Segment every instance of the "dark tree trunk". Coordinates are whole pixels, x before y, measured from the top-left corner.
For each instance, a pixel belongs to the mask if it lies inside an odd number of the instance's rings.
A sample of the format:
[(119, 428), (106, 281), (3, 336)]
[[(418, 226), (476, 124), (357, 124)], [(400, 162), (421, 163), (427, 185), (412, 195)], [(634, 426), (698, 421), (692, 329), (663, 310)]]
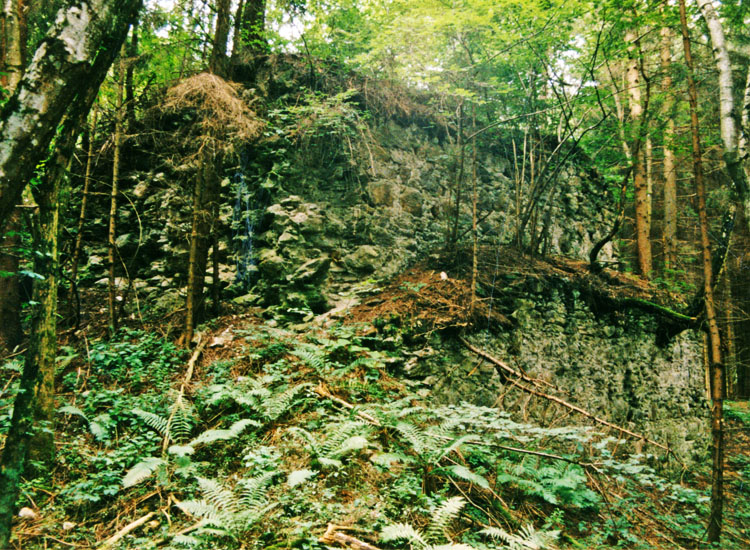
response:
[(226, 51), (230, 25), (230, 0), (217, 0), (217, 14), (214, 41), (209, 68), (211, 72), (220, 76), (225, 76), (226, 68)]
[(232, 56), (232, 60), (233, 64), (246, 64), (252, 62), (257, 55), (267, 51), (268, 47), (265, 35), (265, 18), (266, 0), (245, 0), (244, 5), (240, 4), (237, 16), (240, 22), (239, 29), (239, 36), (235, 35)]

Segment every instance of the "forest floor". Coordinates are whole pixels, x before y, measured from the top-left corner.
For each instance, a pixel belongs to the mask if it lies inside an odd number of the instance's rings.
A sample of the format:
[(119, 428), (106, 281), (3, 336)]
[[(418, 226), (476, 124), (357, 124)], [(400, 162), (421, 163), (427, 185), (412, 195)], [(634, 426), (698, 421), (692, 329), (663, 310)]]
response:
[[(82, 331), (64, 341), (59, 359), (58, 384), (60, 415), (56, 429), (57, 467), (26, 479), (22, 496), (23, 514), (15, 526), (14, 549), (65, 548), (322, 548), (397, 549), (593, 548), (688, 549), (710, 547), (704, 542), (710, 490), (709, 458), (685, 468), (651, 450), (636, 455), (624, 440), (568, 416), (566, 426), (547, 427), (522, 420), (517, 411), (433, 402), (428, 383), (404, 376), (404, 366), (419, 359), (420, 348), (440, 331), (465, 329), (474, 310), (486, 317), (481, 300), (472, 305), (468, 282), (419, 268), (378, 289), (341, 318), (300, 326), (264, 318), (261, 310), (236, 310), (206, 324), (195, 352), (182, 351), (161, 335), (163, 323), (123, 329), (112, 339)], [(750, 411), (746, 403), (728, 403), (727, 428), (725, 534), (721, 548), (750, 549)], [(6, 411), (13, 395), (6, 388), (0, 396), (0, 407)], [(19, 364), (11, 360), (1, 368), (9, 375), (19, 372)], [(495, 320), (500, 327), (509, 321), (500, 315)]]

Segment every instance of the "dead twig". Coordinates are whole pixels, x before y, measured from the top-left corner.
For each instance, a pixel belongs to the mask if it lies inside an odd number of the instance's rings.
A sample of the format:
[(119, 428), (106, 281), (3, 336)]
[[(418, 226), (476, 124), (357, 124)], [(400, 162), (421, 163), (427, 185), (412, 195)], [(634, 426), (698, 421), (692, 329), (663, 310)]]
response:
[(149, 512), (149, 513), (130, 523), (124, 527), (108, 539), (103, 542), (99, 547), (99, 550), (102, 550), (113, 547), (118, 541), (131, 532), (146, 523), (154, 516), (156, 512)]
[(338, 531), (346, 528), (332, 524), (328, 524), (326, 532), (319, 539), (320, 542), (326, 544), (339, 544), (345, 547), (351, 548), (355, 550), (380, 550), (380, 549), (368, 543)]

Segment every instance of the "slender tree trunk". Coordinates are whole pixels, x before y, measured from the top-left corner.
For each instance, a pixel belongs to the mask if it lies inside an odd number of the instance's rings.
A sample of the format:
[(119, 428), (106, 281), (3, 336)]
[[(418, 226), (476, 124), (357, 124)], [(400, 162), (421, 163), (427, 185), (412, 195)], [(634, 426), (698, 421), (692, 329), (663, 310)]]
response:
[(463, 101), (460, 101), (457, 114), (458, 118), (457, 144), (459, 155), (459, 163), (455, 185), (455, 201), (453, 227), (451, 232), (449, 244), (454, 247), (457, 244), (459, 223), (460, 219), (460, 208), (462, 200), (462, 193), (465, 159), (465, 148), (463, 132)]
[(135, 88), (134, 81), (136, 60), (138, 56), (138, 24), (136, 21), (131, 29), (131, 38), (127, 46), (127, 65), (125, 79), (125, 92), (126, 126), (129, 132), (132, 132), (135, 127), (136, 122), (135, 99)]
[(661, 47), (661, 68), (664, 74), (662, 82), (662, 91), (665, 95), (664, 114), (666, 121), (663, 152), (663, 164), (664, 186), (663, 190), (664, 202), (664, 226), (663, 235), (665, 255), (665, 270), (668, 276), (670, 270), (675, 270), (677, 257), (677, 182), (674, 149), (675, 129), (675, 123), (673, 113), (674, 100), (672, 95), (671, 58), (671, 52), (672, 30), (665, 26), (661, 31), (662, 42)]
[(213, 144), (209, 143), (204, 146), (198, 175), (194, 189), (193, 200), (193, 211), (191, 229), (191, 242), (188, 273), (188, 282), (186, 306), (185, 343), (188, 347), (193, 339), (195, 326), (203, 320), (205, 312), (204, 286), (208, 260), (208, 254), (211, 242), (210, 238), (215, 222), (216, 202), (218, 198), (218, 192), (219, 182), (216, 173), (216, 166), (221, 162), (213, 149)]
[[(633, 151), (635, 202), (636, 246), (640, 274), (647, 278), (651, 276), (652, 268), (652, 261), (650, 237), (649, 197), (645, 166), (644, 152), (638, 148)], [(636, 139), (640, 139), (641, 125), (643, 121), (643, 112), (640, 76), (636, 41), (638, 40), (635, 32), (629, 31), (624, 39), (629, 45), (628, 49), (629, 57), (626, 73), (626, 81), (628, 89), (629, 99), (630, 120)]]
[(228, 38), (230, 27), (230, 0), (216, 0), (217, 14), (213, 46), (209, 68), (212, 73), (222, 76), (225, 76), (226, 51)]
[(123, 100), (125, 80), (125, 59), (126, 51), (125, 44), (122, 45), (120, 57), (115, 118), (114, 153), (112, 183), (110, 202), (108, 237), (108, 290), (109, 326), (112, 333), (117, 329), (117, 320), (115, 268), (117, 252), (116, 247), (116, 232), (117, 200), (119, 177), (124, 114), (123, 109)]
[[(477, 183), (477, 141), (476, 134), (472, 139), (472, 236), (473, 240), (472, 263), (471, 302), (470, 303), (470, 313), (473, 317), (474, 312), (477, 286), (478, 270), (478, 242), (477, 209), (478, 196)], [(476, 133), (476, 107), (474, 104), (472, 114), (472, 134)]]
[(708, 27), (712, 45), (715, 62), (719, 75), (720, 119), (721, 135), (724, 147), (724, 158), (727, 170), (734, 185), (740, 205), (744, 212), (746, 223), (750, 224), (750, 187), (748, 181), (747, 167), (743, 165), (742, 159), (739, 153), (739, 145), (738, 132), (735, 120), (735, 105), (733, 93), (733, 80), (728, 48), (722, 24), (712, 2), (708, 0), (696, 0), (702, 15)]
[(84, 180), (80, 211), (78, 219), (76, 237), (71, 264), (71, 286), (69, 298), (69, 303), (73, 303), (74, 294), (77, 283), (77, 278), (83, 240), (83, 232), (86, 216), (91, 183), (91, 174), (93, 162), (93, 153), (98, 114), (98, 109), (94, 104), (89, 124), (87, 145), (87, 156)]
[(704, 291), (706, 318), (709, 330), (712, 410), (712, 483), (711, 512), (708, 529), (708, 540), (713, 543), (720, 542), (722, 527), (723, 497), (723, 428), (724, 370), (721, 357), (720, 335), (716, 316), (713, 286), (713, 273), (706, 206), (706, 199), (699, 128), (697, 94), (693, 73), (694, 69), (686, 15), (685, 0), (680, 0), (680, 15), (684, 50), (687, 67), (688, 93), (690, 107), (693, 160), (701, 234), (701, 242), (704, 278)]
[[(0, 274), (0, 353), (4, 350), (11, 351), (23, 340), (23, 332), (21, 324), (21, 311), (22, 301), (20, 292), (19, 269), (19, 248), (21, 243), (22, 217), (17, 209), (12, 215), (5, 228), (0, 224)], [(0, 18), (0, 53), (0, 83), (11, 95), (20, 81), (25, 64), (23, 42), (24, 44), (25, 12), (22, 0), (3, 0), (2, 20)]]

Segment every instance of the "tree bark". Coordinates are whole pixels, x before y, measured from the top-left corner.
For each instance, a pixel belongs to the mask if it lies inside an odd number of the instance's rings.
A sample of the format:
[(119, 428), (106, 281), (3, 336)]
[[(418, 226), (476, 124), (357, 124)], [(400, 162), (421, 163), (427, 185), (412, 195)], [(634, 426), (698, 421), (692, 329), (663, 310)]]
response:
[(713, 286), (713, 273), (706, 206), (706, 199), (699, 128), (697, 95), (695, 82), (693, 76), (694, 67), (687, 24), (685, 0), (680, 0), (680, 16), (684, 51), (687, 68), (688, 94), (690, 108), (693, 163), (698, 203), (701, 237), (702, 259), (704, 278), (704, 295), (706, 318), (709, 331), (709, 350), (712, 409), (712, 484), (711, 507), (708, 530), (708, 542), (715, 543), (720, 541), (722, 528), (723, 498), (723, 426), (724, 370), (721, 357), (720, 335), (716, 316)]
[(721, 135), (724, 148), (724, 158), (727, 170), (735, 188), (740, 206), (744, 213), (746, 223), (750, 224), (750, 187), (748, 181), (748, 175), (739, 152), (739, 139), (736, 121), (735, 103), (733, 93), (733, 79), (728, 47), (721, 21), (711, 0), (696, 0), (702, 15), (708, 27), (712, 45), (714, 58), (719, 77), (718, 82), (720, 101), (720, 123)]
[(194, 190), (193, 199), (193, 211), (191, 229), (191, 243), (188, 273), (188, 283), (186, 305), (185, 346), (189, 346), (193, 338), (195, 326), (203, 320), (205, 311), (205, 301), (203, 292), (208, 260), (208, 254), (211, 242), (210, 236), (215, 224), (216, 203), (219, 191), (219, 182), (216, 172), (216, 167), (220, 161), (215, 153), (213, 144), (209, 142), (203, 148), (199, 171)]
[(0, 60), (0, 71), (6, 74), (0, 75), (0, 85), (12, 94), (22, 77), (25, 63), (24, 56), (24, 46), (25, 10), (23, 0), (3, 0), (2, 17), (0, 21), (0, 52), (2, 56)]
[(662, 82), (662, 91), (665, 95), (664, 108), (664, 115), (666, 119), (663, 152), (663, 168), (664, 186), (663, 190), (664, 204), (664, 224), (663, 235), (665, 258), (665, 271), (668, 276), (670, 271), (675, 269), (677, 257), (677, 182), (674, 150), (675, 124), (673, 113), (674, 102), (672, 94), (671, 59), (671, 52), (672, 30), (665, 26), (661, 31), (662, 42), (661, 47), (661, 68), (664, 74)]
[[(632, 160), (634, 167), (636, 246), (640, 274), (644, 277), (649, 278), (652, 271), (652, 253), (651, 255), (649, 204), (650, 200), (646, 175), (644, 155), (640, 148), (632, 148), (633, 152)], [(630, 122), (636, 139), (640, 139), (641, 126), (643, 122), (643, 111), (639, 65), (637, 57), (637, 34), (630, 30), (626, 35), (625, 40), (628, 44), (628, 53), (629, 57), (626, 72), (626, 81), (629, 97)]]
[(268, 47), (265, 35), (265, 18), (266, 0), (245, 0), (244, 7), (240, 5), (242, 11), (240, 19), (239, 36), (235, 35), (234, 40), (234, 46), (232, 54), (232, 62), (235, 63), (245, 64), (251, 62), (255, 56), (266, 51)]
[(136, 21), (131, 28), (131, 36), (130, 40), (127, 44), (127, 55), (125, 79), (125, 93), (126, 127), (129, 133), (134, 130), (136, 122), (135, 99), (135, 85), (134, 81), (135, 71), (135, 66), (138, 55), (138, 24)]
[(77, 278), (83, 240), (83, 231), (86, 215), (91, 183), (91, 174), (93, 162), (93, 152), (96, 128), (97, 126), (98, 110), (94, 104), (88, 130), (87, 156), (84, 180), (80, 211), (77, 226), (76, 239), (72, 256), (71, 265), (71, 286), (69, 298), (70, 303), (73, 303), (74, 294), (77, 283)]
[(51, 29), (42, 41), (17, 89), (0, 114), (0, 226), (4, 225), (39, 163), (45, 156), (62, 116), (78, 95), (91, 87), (99, 87), (118, 52), (127, 32), (128, 25), (134, 22), (143, 0), (69, 0), (59, 12)]
[(117, 254), (116, 243), (117, 200), (119, 177), (124, 114), (123, 109), (123, 98), (126, 75), (125, 64), (126, 47), (123, 42), (120, 54), (118, 81), (116, 101), (115, 126), (112, 183), (111, 189), (108, 234), (108, 293), (109, 327), (112, 334), (117, 328), (117, 292), (115, 276), (115, 267)]
[(230, 0), (217, 0), (216, 4), (217, 8), (217, 14), (213, 46), (209, 68), (211, 72), (220, 76), (225, 76), (226, 51), (230, 25)]
[(42, 428), (51, 428), (54, 411), (54, 375), (56, 351), (57, 289), (57, 243), (59, 212), (59, 190), (73, 153), (79, 129), (96, 96), (99, 87), (92, 86), (79, 94), (70, 110), (49, 160), (41, 184), (33, 192), (39, 208), (38, 222), (34, 224), (35, 244), (40, 253), (34, 255), (34, 271), (43, 277), (34, 281), (31, 332), (18, 394), (14, 402), (13, 415), (0, 462), (0, 550), (8, 547), (13, 517), (21, 479), (25, 468), (30, 449), (34, 450), (35, 458), (50, 460), (54, 454), (53, 434), (45, 429), (34, 431), (34, 420), (46, 423)]
[[(16, 210), (12, 215), (4, 232), (0, 223), (0, 273), (0, 292), (0, 353), (4, 350), (11, 351), (23, 340), (23, 332), (21, 324), (21, 309), (22, 303), (19, 276), (19, 256), (18, 249), (21, 243), (20, 234), (22, 227), (22, 220), (20, 212)], [(24, 47), (26, 20), (23, 0), (4, 0), (2, 16), (0, 20), (0, 41), (0, 83), (11, 95), (20, 81), (25, 63)]]

